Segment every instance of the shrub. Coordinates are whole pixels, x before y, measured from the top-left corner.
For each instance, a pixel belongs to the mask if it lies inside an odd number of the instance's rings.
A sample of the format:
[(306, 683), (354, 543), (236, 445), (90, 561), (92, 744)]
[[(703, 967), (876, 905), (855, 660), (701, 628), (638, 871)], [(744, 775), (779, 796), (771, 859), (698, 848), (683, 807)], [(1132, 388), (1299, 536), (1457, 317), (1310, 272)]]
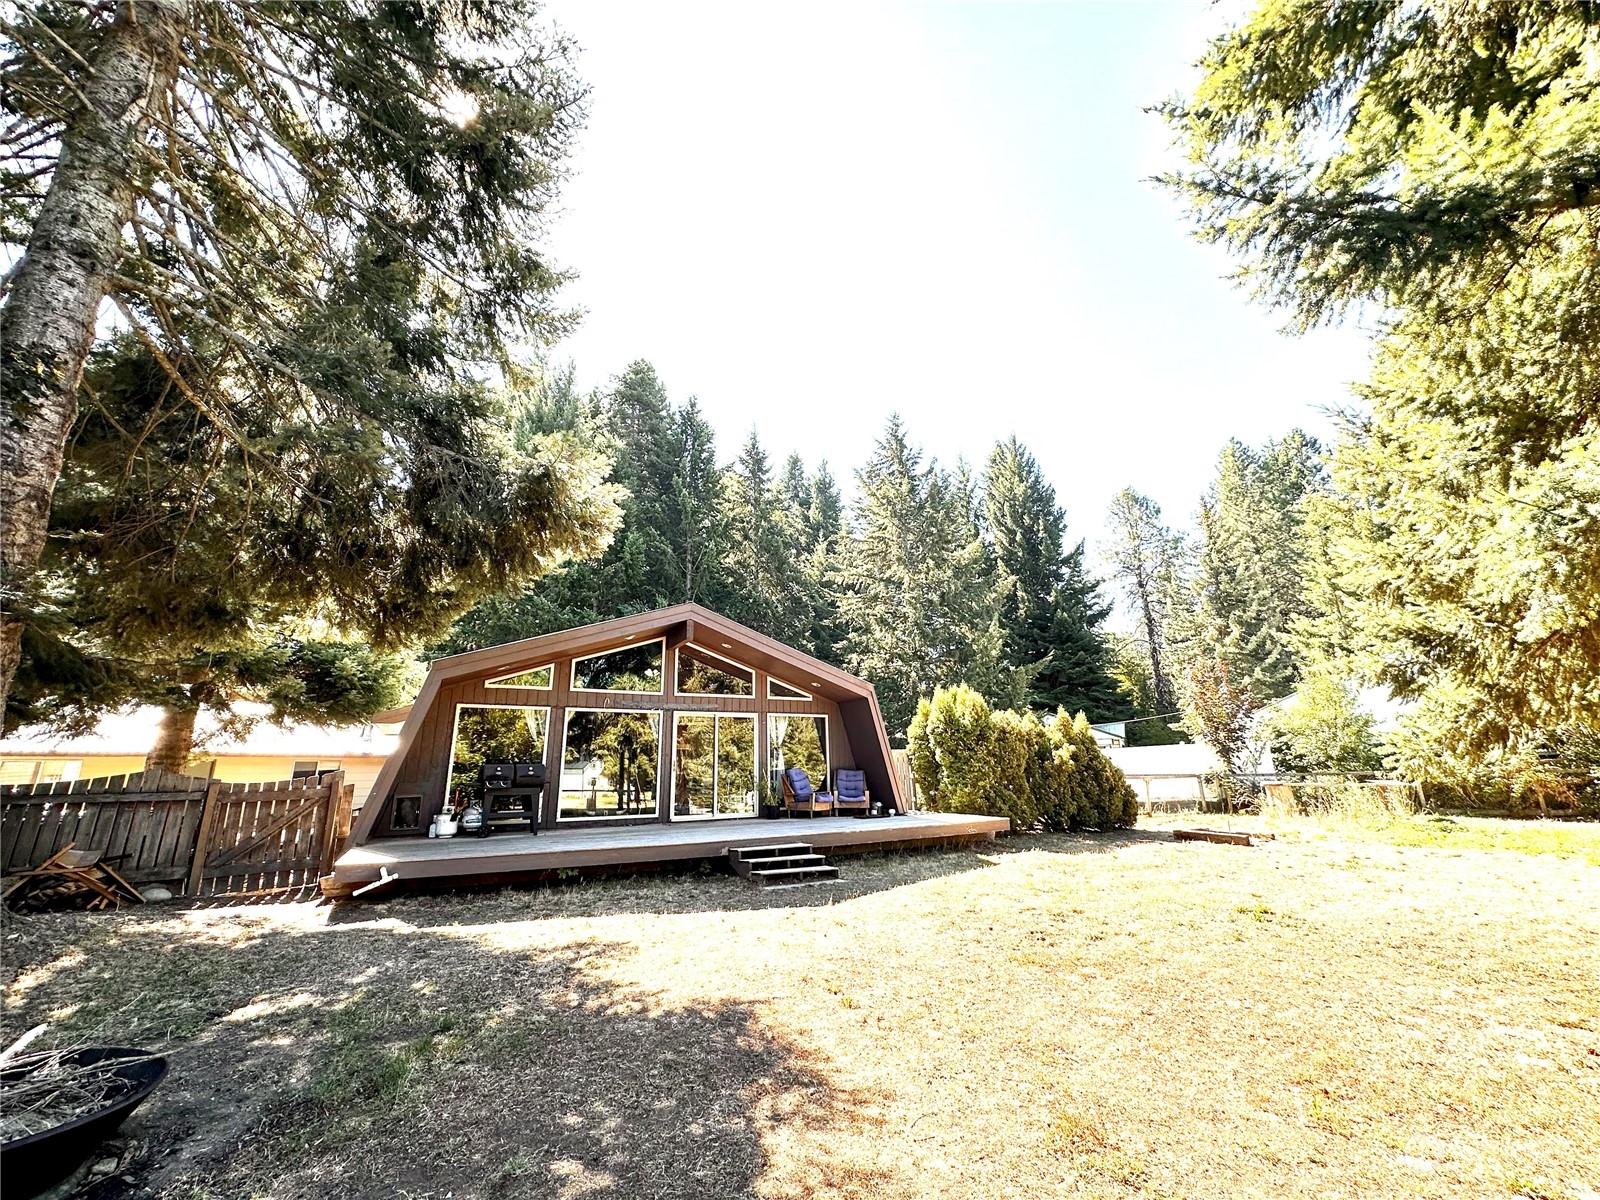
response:
[(1360, 710), (1353, 686), (1323, 669), (1306, 674), (1293, 696), (1270, 707), (1261, 723), (1261, 731), (1272, 748), (1277, 770), (1296, 773), (1329, 772), (1362, 773), (1380, 770), (1383, 758), (1374, 729), (1375, 717)]
[(941, 690), (921, 702), (908, 733), (908, 752), (914, 776), (928, 806), (934, 810), (1009, 817), (1015, 829), (1043, 828), (1053, 830), (1132, 826), (1137, 816), (1137, 798), (1120, 771), (1097, 746), (1082, 714), (1074, 719), (1063, 710), (1046, 722), (1031, 712), (991, 710), (980, 694), (963, 685)]

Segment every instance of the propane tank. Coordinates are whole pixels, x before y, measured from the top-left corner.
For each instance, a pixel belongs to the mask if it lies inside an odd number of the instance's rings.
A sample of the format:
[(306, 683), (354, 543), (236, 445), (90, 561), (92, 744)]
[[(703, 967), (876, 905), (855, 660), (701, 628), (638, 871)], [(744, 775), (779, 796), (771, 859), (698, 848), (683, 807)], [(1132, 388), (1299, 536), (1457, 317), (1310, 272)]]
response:
[(487, 831), (483, 810), (475, 805), (466, 809), (461, 816), (459, 823), (460, 831), (464, 834), (471, 835), (475, 834), (481, 836)]
[(458, 827), (458, 822), (455, 816), (447, 810), (442, 812), (435, 818), (436, 836), (440, 838), (449, 838), (456, 835)]

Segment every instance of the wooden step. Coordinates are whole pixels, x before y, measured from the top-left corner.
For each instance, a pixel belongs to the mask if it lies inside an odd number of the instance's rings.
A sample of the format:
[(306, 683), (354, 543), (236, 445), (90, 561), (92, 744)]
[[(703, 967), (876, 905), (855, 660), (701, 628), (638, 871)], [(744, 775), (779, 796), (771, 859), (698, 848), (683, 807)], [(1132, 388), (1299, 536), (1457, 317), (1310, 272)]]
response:
[(839, 879), (839, 869), (831, 865), (812, 865), (800, 867), (769, 869), (758, 868), (751, 871), (748, 877), (756, 885), (765, 889), (827, 883)]
[(788, 842), (767, 845), (730, 847), (727, 852), (731, 861), (738, 862), (756, 859), (807, 854), (813, 850), (811, 844), (799, 842)]
[(768, 871), (778, 869), (814, 867), (827, 865), (826, 857), (820, 854), (810, 853), (808, 854), (793, 854), (732, 861), (734, 872), (744, 878), (749, 879), (754, 869)]

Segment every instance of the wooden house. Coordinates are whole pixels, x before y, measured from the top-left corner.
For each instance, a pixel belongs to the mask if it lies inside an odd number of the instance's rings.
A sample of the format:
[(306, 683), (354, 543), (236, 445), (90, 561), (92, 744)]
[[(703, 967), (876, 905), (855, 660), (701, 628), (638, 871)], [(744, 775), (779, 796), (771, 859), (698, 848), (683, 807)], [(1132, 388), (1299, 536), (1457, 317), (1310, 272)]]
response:
[[(556, 868), (715, 856), (736, 845), (804, 835), (809, 843), (836, 847), (988, 837), (1007, 826), (1003, 820), (915, 813), (893, 766), (890, 742), (870, 683), (697, 605), (685, 604), (436, 660), (413, 705), (336, 867), (332, 891), (388, 877), (504, 876)], [(479, 838), (426, 839), (440, 811), (460, 811), (473, 803), (484, 764), (544, 764), (545, 781), (534, 829)], [(833, 817), (787, 828), (757, 819), (760, 803), (778, 798), (782, 771), (802, 766), (820, 789), (831, 788), (840, 769), (862, 771), (875, 807), (892, 819)]]

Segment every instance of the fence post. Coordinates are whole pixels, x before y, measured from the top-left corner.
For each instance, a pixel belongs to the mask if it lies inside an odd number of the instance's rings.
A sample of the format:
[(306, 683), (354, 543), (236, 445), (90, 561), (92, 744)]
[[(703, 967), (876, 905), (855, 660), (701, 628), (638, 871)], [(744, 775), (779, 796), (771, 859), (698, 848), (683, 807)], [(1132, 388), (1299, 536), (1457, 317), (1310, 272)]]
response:
[(319, 877), (330, 873), (335, 859), (348, 832), (351, 801), (353, 797), (353, 786), (347, 788), (344, 782), (344, 771), (338, 770), (325, 777), (330, 795), (321, 807), (323, 838), (318, 868)]
[(198, 896), (210, 838), (220, 803), (221, 792), (225, 785), (221, 781), (213, 780), (207, 787), (201, 818), (195, 841), (191, 866), (185, 894), (192, 897)]

